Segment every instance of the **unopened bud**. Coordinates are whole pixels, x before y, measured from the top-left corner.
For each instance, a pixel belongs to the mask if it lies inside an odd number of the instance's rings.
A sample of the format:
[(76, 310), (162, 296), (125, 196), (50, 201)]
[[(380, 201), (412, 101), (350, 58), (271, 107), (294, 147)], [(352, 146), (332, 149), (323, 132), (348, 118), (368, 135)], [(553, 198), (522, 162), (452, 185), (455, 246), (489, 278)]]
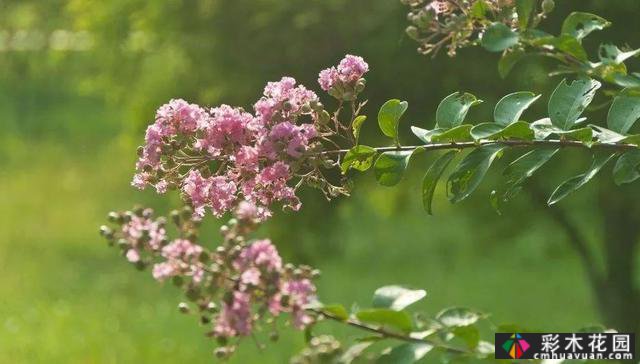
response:
[(188, 304), (184, 302), (182, 302), (178, 304), (178, 310), (182, 313), (186, 314), (190, 312), (190, 310)]
[(100, 227), (100, 234), (104, 237), (108, 239), (112, 239), (113, 237), (113, 230), (107, 226), (105, 225), (104, 225)]
[(548, 14), (548, 13), (552, 12), (555, 7), (555, 3), (554, 0), (543, 0), (542, 5), (543, 12)]

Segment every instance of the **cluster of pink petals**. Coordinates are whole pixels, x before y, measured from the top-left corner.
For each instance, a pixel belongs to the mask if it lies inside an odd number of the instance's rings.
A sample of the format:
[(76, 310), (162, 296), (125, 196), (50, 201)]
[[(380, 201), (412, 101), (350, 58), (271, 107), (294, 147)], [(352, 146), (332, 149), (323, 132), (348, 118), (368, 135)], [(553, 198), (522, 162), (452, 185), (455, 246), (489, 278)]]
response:
[(121, 232), (129, 247), (126, 253), (126, 258), (133, 263), (140, 261), (140, 251), (145, 250), (150, 250), (154, 251), (159, 250), (166, 239), (166, 231), (163, 225), (157, 221), (146, 217), (152, 213), (152, 209), (146, 209), (142, 215), (144, 216), (131, 215), (130, 220), (122, 225)]
[[(203, 108), (195, 104), (191, 104), (181, 99), (172, 99), (170, 102), (160, 107), (157, 111), (154, 123), (147, 128), (145, 136), (145, 144), (143, 148), (142, 153), (136, 165), (137, 172), (134, 178), (132, 184), (139, 188), (144, 188), (149, 182), (150, 172), (159, 170), (160, 165), (160, 161), (167, 138), (175, 136), (179, 134), (192, 134), (198, 129), (199, 125), (203, 123), (208, 119), (208, 115)], [(158, 190), (162, 192), (162, 186)]]
[(194, 282), (201, 282), (204, 272), (198, 263), (200, 255), (203, 251), (202, 247), (185, 239), (177, 239), (162, 248), (161, 253), (162, 257), (166, 259), (165, 261), (155, 264), (153, 268), (152, 274), (155, 279), (162, 281), (168, 278), (179, 275), (184, 275), (191, 276)]
[[(274, 203), (296, 210), (301, 206), (293, 188), (286, 185), (294, 176), (291, 165), (305, 155), (318, 136), (314, 123), (318, 113), (311, 106), (318, 101), (317, 95), (287, 76), (277, 82), (269, 82), (265, 88), (263, 97), (255, 103), (255, 116), (243, 109), (224, 105), (208, 110), (181, 100), (173, 100), (159, 109), (154, 123), (148, 128), (142, 153), (137, 163), (137, 171), (132, 184), (140, 189), (152, 184), (160, 194), (167, 190), (169, 183), (158, 171), (162, 164), (163, 156), (174, 157), (167, 150), (172, 138), (179, 137), (190, 141), (186, 148), (199, 154), (193, 157), (214, 162), (218, 166), (204, 174), (205, 164), (193, 169), (173, 183), (180, 187), (184, 196), (193, 206), (196, 216), (202, 217), (208, 207), (217, 218), (231, 210), (242, 201), (249, 201), (260, 209), (262, 218), (270, 217), (270, 208)], [(304, 115), (309, 122), (300, 123)]]
[[(293, 316), (293, 325), (301, 330), (312, 322), (311, 317), (305, 313), (304, 308), (315, 299), (316, 288), (309, 279), (297, 279), (283, 278), (282, 267), (282, 260), (277, 250), (270, 240), (265, 239), (256, 241), (244, 248), (233, 262), (233, 267), (239, 278), (238, 286), (231, 296), (231, 301), (223, 303), (222, 311), (215, 323), (214, 332), (216, 336), (245, 336), (250, 334), (252, 325), (250, 302), (261, 301), (265, 303), (270, 315), (277, 316), (282, 312), (290, 312)], [(288, 297), (288, 305), (281, 304), (283, 297)], [(255, 296), (255, 287), (260, 289), (259, 297)]]
[(362, 57), (351, 55), (346, 55), (340, 62), (338, 66), (331, 67), (321, 71), (319, 74), (318, 83), (323, 90), (328, 91), (338, 83), (345, 84), (352, 84), (362, 78), (369, 69), (369, 67)]
[(433, 0), (427, 5), (425, 9), (427, 10), (431, 10), (432, 11), (437, 15), (449, 12), (451, 8), (450, 3), (446, 0)]
[(312, 318), (305, 312), (305, 306), (311, 303), (311, 298), (315, 296), (316, 289), (312, 282), (308, 279), (304, 279), (285, 281), (282, 285), (281, 290), (281, 294), (289, 296), (289, 303), (290, 311), (293, 316), (293, 324), (296, 328), (301, 329), (312, 323)]

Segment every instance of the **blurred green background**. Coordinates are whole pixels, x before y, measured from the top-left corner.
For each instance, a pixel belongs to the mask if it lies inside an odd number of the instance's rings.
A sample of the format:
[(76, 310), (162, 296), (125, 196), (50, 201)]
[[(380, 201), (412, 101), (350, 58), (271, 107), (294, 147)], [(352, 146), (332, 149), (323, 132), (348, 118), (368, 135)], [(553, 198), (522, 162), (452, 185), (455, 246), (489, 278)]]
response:
[[(409, 123), (431, 128), (438, 100), (455, 90), (469, 91), (487, 101), (470, 114), (469, 120), (485, 121), (500, 95), (527, 88), (548, 96), (557, 79), (549, 78), (550, 63), (535, 59), (524, 62), (505, 80), (499, 80), (496, 65), (498, 56), (478, 49), (462, 50), (454, 60), (441, 55), (434, 59), (417, 55), (414, 43), (404, 35), (406, 9), (396, 0), (170, 0), (164, 1), (0, 0), (0, 363), (211, 363), (213, 346), (194, 319), (177, 313), (178, 290), (154, 283), (148, 272), (138, 273), (99, 237), (96, 231), (110, 209), (128, 209), (135, 203), (149, 204), (163, 214), (179, 203), (176, 195), (167, 200), (129, 187), (137, 147), (156, 107), (174, 96), (207, 105), (226, 103), (250, 108), (266, 82), (289, 74), (315, 90), (318, 70), (336, 63), (346, 52), (364, 56), (371, 66), (365, 97), (371, 101), (365, 111), (372, 117), (383, 100), (394, 97), (410, 101), (402, 139), (410, 142)], [(317, 191), (305, 191), (300, 214), (278, 214), (258, 234), (272, 237), (288, 260), (314, 265), (324, 271), (318, 285), (323, 301), (366, 306), (375, 287), (396, 283), (426, 288), (429, 298), (418, 308), (432, 314), (449, 305), (468, 306), (492, 313), (492, 321), (514, 323), (544, 331), (571, 331), (595, 323), (617, 323), (608, 313), (636, 303), (637, 293), (628, 287), (638, 287), (637, 227), (638, 209), (629, 196), (638, 196), (638, 186), (612, 190), (608, 173), (564, 202), (558, 209), (578, 229), (595, 256), (594, 267), (606, 277), (602, 287), (589, 282), (583, 259), (573, 248), (566, 224), (540, 206), (540, 199), (524, 193), (499, 216), (492, 211), (487, 199), (496, 171), (470, 199), (458, 206), (448, 204), (442, 188), (437, 191), (434, 217), (423, 212), (420, 200), (420, 175), (433, 155), (417, 160), (409, 177), (394, 189), (376, 186), (370, 174), (358, 177), (353, 196), (326, 203)], [(613, 27), (585, 42), (592, 51), (603, 40), (639, 47), (640, 29), (635, 18), (640, 11), (639, 1), (561, 0), (544, 29), (557, 34), (562, 20), (572, 9), (594, 12), (614, 22)], [(231, 363), (283, 363), (303, 346), (302, 335), (285, 330), (282, 340), (261, 351), (248, 339)], [(546, 194), (567, 176), (581, 172), (590, 162), (586, 153), (565, 153), (535, 183)], [(384, 143), (372, 121), (362, 137), (370, 144)], [(351, 337), (356, 333), (322, 324), (325, 331)], [(625, 274), (610, 270), (630, 263), (632, 269)], [(612, 240), (630, 242), (622, 247), (607, 248)], [(530, 115), (542, 115), (546, 99)], [(615, 297), (613, 304), (597, 297)]]

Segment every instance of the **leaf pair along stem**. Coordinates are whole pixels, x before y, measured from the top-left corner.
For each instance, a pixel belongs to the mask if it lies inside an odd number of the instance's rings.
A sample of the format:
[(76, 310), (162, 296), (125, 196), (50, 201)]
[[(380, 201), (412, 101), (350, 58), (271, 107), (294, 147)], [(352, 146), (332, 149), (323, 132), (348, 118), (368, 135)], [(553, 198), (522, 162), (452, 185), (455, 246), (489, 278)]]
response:
[[(503, 145), (509, 147), (541, 147), (562, 148), (566, 147), (592, 149), (590, 150), (605, 149), (613, 152), (620, 151), (636, 150), (640, 148), (639, 145), (622, 143), (609, 143), (605, 142), (589, 144), (580, 141), (555, 139), (553, 140), (487, 140), (463, 142), (433, 143), (429, 143), (422, 145), (379, 147), (372, 148), (377, 152), (400, 151), (412, 151), (420, 148), (426, 151), (435, 150), (462, 149), (475, 148), (486, 145)], [(347, 153), (350, 149), (338, 149), (334, 150), (327, 150), (320, 153), (327, 155), (339, 155)]]

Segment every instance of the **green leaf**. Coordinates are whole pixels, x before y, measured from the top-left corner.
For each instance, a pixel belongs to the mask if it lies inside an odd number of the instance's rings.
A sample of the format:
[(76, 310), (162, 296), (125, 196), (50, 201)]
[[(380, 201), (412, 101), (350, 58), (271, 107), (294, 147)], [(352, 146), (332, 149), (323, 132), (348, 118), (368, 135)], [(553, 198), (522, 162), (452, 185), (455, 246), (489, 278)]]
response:
[(354, 362), (354, 360), (361, 356), (364, 351), (375, 342), (373, 341), (363, 341), (365, 342), (360, 342), (353, 345), (342, 354), (338, 360), (337, 364), (350, 364)]
[(432, 215), (432, 201), (436, 186), (441, 176), (449, 164), (457, 153), (454, 149), (446, 153), (441, 155), (429, 168), (424, 176), (422, 184), (422, 189), (423, 205), (428, 214)]
[(380, 128), (384, 135), (394, 139), (397, 144), (398, 136), (398, 128), (399, 120), (408, 108), (408, 103), (405, 101), (401, 101), (397, 99), (393, 99), (384, 103), (380, 109), (378, 115), (378, 123)]
[(474, 126), (470, 132), (473, 138), (477, 140), (484, 139), (494, 140), (505, 139), (511, 139), (532, 140), (534, 136), (534, 133), (529, 124), (523, 121), (519, 121), (512, 123), (505, 127), (496, 123), (482, 123)]
[(626, 136), (603, 127), (596, 125), (591, 124), (589, 125), (594, 131), (594, 137), (597, 138), (598, 142), (609, 143), (616, 143), (625, 140)]
[(633, 50), (629, 51), (622, 51), (616, 46), (612, 44), (601, 44), (598, 51), (599, 57), (602, 62), (618, 64), (622, 63), (628, 59), (636, 56), (640, 53), (640, 49)]
[(570, 35), (564, 34), (558, 37), (554, 38), (551, 44), (556, 48), (571, 55), (579, 60), (583, 61), (587, 61), (588, 57), (586, 52), (584, 48), (581, 44), (579, 40)]
[(632, 150), (625, 153), (617, 160), (613, 172), (614, 176), (614, 180), (617, 185), (620, 185), (633, 182), (640, 177), (640, 150)]
[(410, 315), (407, 312), (381, 308), (379, 309), (368, 309), (362, 310), (356, 313), (356, 318), (360, 321), (366, 323), (370, 323), (399, 330), (403, 332), (409, 332), (412, 330), (413, 326)]
[(522, 92), (517, 92), (506, 95), (496, 104), (494, 111), (494, 118), (495, 122), (504, 126), (508, 125), (514, 122), (519, 121), (522, 114), (530, 105), (538, 99), (541, 95), (536, 95), (533, 93), (524, 91)]
[(374, 166), (375, 176), (378, 183), (384, 186), (394, 186), (400, 182), (408, 165), (408, 162), (412, 154), (412, 151), (389, 151), (381, 154), (376, 161)]
[(480, 104), (483, 100), (478, 100), (473, 94), (456, 92), (441, 100), (436, 112), (436, 128), (442, 128), (449, 129), (462, 124), (471, 106)]
[(520, 29), (526, 29), (529, 23), (530, 18), (532, 13), (535, 9), (536, 0), (516, 0), (516, 9), (518, 17), (518, 22)]
[(430, 130), (425, 129), (413, 126), (411, 126), (411, 130), (415, 136), (425, 143), (430, 143), (432, 138), (434, 135), (438, 135), (446, 131), (446, 129), (441, 129), (441, 128)]
[(397, 311), (401, 311), (408, 306), (426, 297), (426, 290), (414, 290), (395, 285), (385, 286), (377, 289), (374, 294), (373, 301), (373, 307), (378, 308), (386, 308)]
[(487, 139), (497, 134), (503, 130), (503, 126), (499, 124), (495, 123), (481, 123), (476, 125), (471, 129), (470, 133), (473, 138), (477, 140), (483, 139)]
[(550, 98), (548, 105), (548, 110), (550, 117), (551, 123), (561, 129), (568, 130), (572, 128), (584, 110), (592, 101), (596, 91), (601, 85), (598, 81), (590, 79), (578, 79), (569, 84), (564, 80), (557, 86)]
[(347, 320), (349, 316), (349, 315), (345, 307), (339, 304), (333, 304), (329, 305), (323, 305), (321, 308), (322, 311), (332, 315), (337, 318), (343, 321)]
[(520, 60), (524, 58), (525, 52), (519, 49), (514, 49), (504, 53), (500, 59), (498, 63), (498, 72), (501, 78), (506, 78), (513, 68)]
[(464, 124), (452, 128), (441, 133), (434, 133), (431, 137), (431, 142), (459, 142), (472, 141), (473, 139), (470, 133), (473, 126), (469, 124)]
[(480, 333), (477, 327), (469, 325), (471, 326), (454, 327), (453, 334), (464, 341), (470, 349), (474, 349), (477, 347), (480, 340)]
[(485, 31), (482, 37), (481, 42), (482, 46), (487, 50), (493, 52), (500, 52), (517, 44), (519, 40), (519, 35), (503, 23), (498, 22), (490, 25)]
[(572, 36), (579, 40), (584, 38), (594, 30), (601, 30), (612, 24), (603, 18), (593, 14), (581, 12), (573, 12), (564, 20), (561, 31), (562, 34), (567, 34)]
[(349, 169), (355, 169), (359, 171), (365, 171), (370, 168), (377, 153), (375, 149), (369, 146), (363, 145), (356, 145), (349, 150), (345, 155), (341, 164), (341, 170), (344, 175)]
[(591, 180), (606, 164), (610, 160), (617, 154), (613, 154), (604, 152), (594, 154), (594, 156), (592, 164), (586, 172), (571, 178), (567, 180), (557, 187), (550, 197), (547, 203), (550, 206), (558, 202), (583, 186)]
[(626, 134), (640, 117), (640, 90), (624, 89), (620, 94), (615, 97), (607, 115), (607, 124), (610, 129), (619, 133)]
[(484, 19), (489, 8), (485, 1), (483, 0), (477, 0), (479, 1), (475, 1), (471, 7), (471, 14), (474, 18), (479, 19)]
[(449, 327), (463, 327), (475, 324), (479, 320), (484, 316), (479, 313), (466, 308), (458, 307), (454, 307), (452, 308), (448, 308), (440, 312), (436, 316), (436, 320), (443, 324), (444, 326)]
[[(587, 144), (592, 142), (593, 136), (593, 131), (591, 128), (587, 127), (569, 130), (563, 130), (551, 124), (550, 118), (545, 118), (530, 124), (535, 134), (535, 139), (544, 139), (551, 135), (555, 135), (566, 139), (582, 141)], [(581, 122), (585, 118), (577, 120), (577, 122)]]
[(524, 182), (529, 178), (540, 168), (552, 158), (559, 150), (558, 148), (543, 148), (533, 150), (523, 155), (514, 161), (504, 170), (503, 174), (505, 181), (501, 189), (493, 191), (491, 197), (492, 204), (497, 211), (500, 211), (500, 205), (509, 201), (519, 192)]
[(611, 83), (612, 82), (621, 87), (640, 88), (640, 78), (633, 76), (615, 73), (612, 77)]
[(359, 115), (353, 120), (352, 125), (352, 131), (353, 135), (356, 140), (356, 142), (359, 140), (360, 132), (362, 126), (367, 117), (366, 115)]
[(402, 344), (395, 347), (389, 352), (382, 355), (376, 360), (376, 363), (381, 364), (412, 364), (417, 362), (433, 349), (433, 345), (425, 343), (405, 343), (407, 344)]
[(461, 201), (468, 197), (480, 184), (485, 175), (495, 158), (499, 156), (505, 147), (497, 144), (491, 144), (475, 149), (463, 159), (450, 176), (448, 180), (447, 189), (450, 195), (449, 199), (453, 204)]

